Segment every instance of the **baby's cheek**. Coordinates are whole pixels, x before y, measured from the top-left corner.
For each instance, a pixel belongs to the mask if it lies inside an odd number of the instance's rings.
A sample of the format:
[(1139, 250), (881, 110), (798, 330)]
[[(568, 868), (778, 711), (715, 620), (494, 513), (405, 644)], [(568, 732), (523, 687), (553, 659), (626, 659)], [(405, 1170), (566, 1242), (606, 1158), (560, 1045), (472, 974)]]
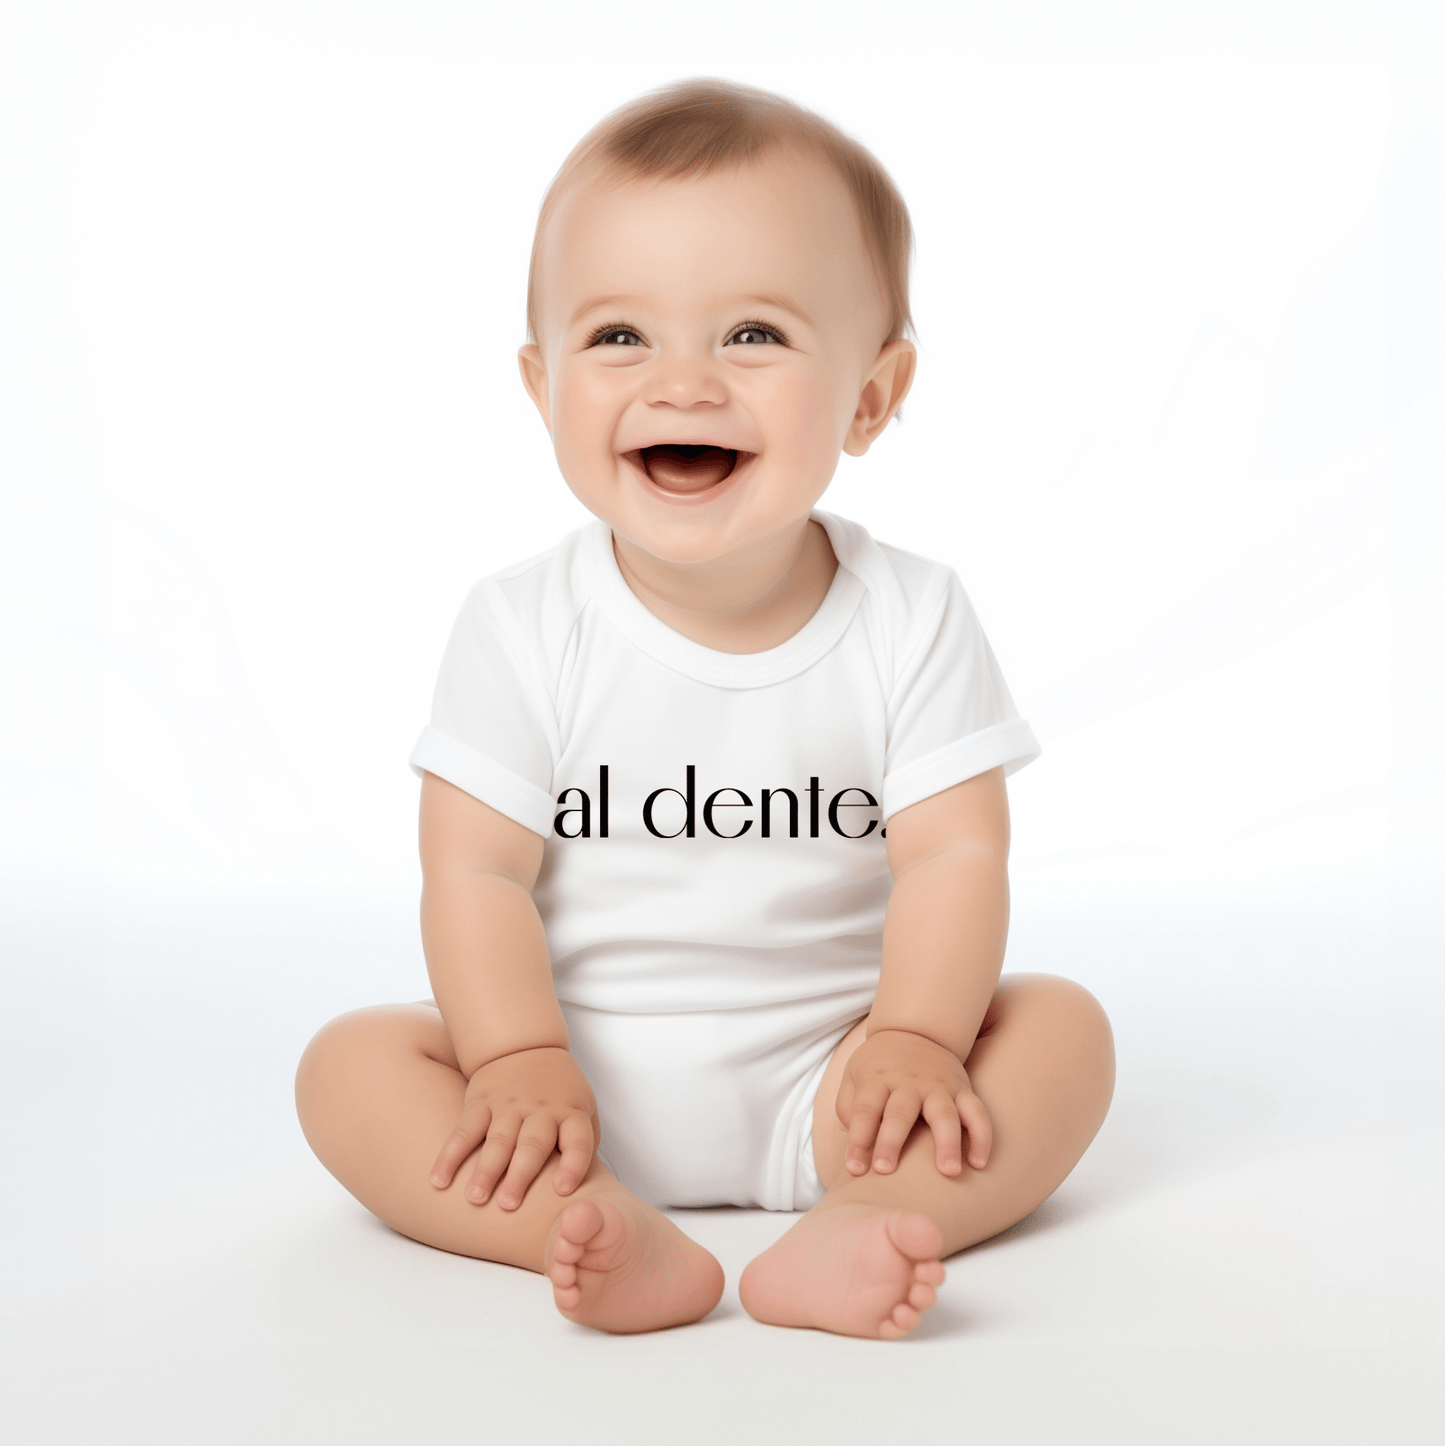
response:
[(586, 371), (570, 369), (564, 366), (555, 377), (552, 399), (553, 433), (565, 434), (567, 445), (573, 447), (595, 442), (603, 425), (610, 393), (606, 376), (589, 375)]
[(605, 378), (567, 376), (565, 372), (559, 378), (552, 400), (553, 442), (559, 464), (565, 476), (572, 481), (572, 468), (583, 468), (593, 471), (607, 463), (611, 456), (611, 444), (619, 410), (614, 387), (608, 387)]
[(850, 373), (845, 373), (840, 369), (838, 374), (821, 378), (812, 399), (815, 421), (815, 435), (826, 438), (826, 444), (834, 460), (842, 447), (856, 412), (859, 400), (855, 377)]
[[(828, 386), (826, 377), (797, 378), (780, 387), (773, 401), (773, 440), (777, 451), (785, 453), (790, 462), (813, 471), (823, 466), (831, 473), (847, 424), (846, 420), (839, 426), (840, 401), (836, 389)], [(851, 420), (853, 407), (847, 406), (846, 417)]]

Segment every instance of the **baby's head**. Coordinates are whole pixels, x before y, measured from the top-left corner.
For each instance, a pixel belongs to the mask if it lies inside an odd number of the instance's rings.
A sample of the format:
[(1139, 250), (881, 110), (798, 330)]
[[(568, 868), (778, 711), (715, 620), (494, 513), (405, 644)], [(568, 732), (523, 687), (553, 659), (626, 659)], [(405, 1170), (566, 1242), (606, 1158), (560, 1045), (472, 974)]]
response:
[(877, 160), (826, 122), (774, 95), (717, 81), (694, 81), (646, 96), (604, 119), (569, 156), (543, 201), (533, 252), (528, 303), (529, 343), (520, 351), (523, 380), (549, 428), (563, 476), (586, 507), (647, 553), (678, 563), (705, 562), (735, 554), (799, 528), (829, 483), (842, 450), (861, 456), (897, 410), (911, 382), (916, 352), (906, 338), (911, 227), (903, 200)]

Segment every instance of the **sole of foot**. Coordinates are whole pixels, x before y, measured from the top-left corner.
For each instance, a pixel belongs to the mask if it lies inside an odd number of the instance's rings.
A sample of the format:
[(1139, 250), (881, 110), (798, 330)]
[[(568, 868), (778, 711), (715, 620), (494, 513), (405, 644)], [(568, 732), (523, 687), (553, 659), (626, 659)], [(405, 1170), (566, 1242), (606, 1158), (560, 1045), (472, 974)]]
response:
[(772, 1247), (750, 1263), (741, 1278), (739, 1292), (743, 1305), (755, 1319), (771, 1324), (827, 1330), (835, 1333), (883, 1339), (899, 1339), (913, 1329), (936, 1298), (936, 1289), (944, 1280), (944, 1269), (938, 1257), (943, 1243), (940, 1229), (924, 1214), (861, 1204), (842, 1204), (809, 1213)]
[(707, 1315), (718, 1303), (724, 1286), (723, 1269), (711, 1254), (691, 1240), (659, 1212), (630, 1197), (619, 1201), (600, 1196), (570, 1202), (554, 1223), (544, 1256), (558, 1311), (576, 1323), (615, 1333), (636, 1333), (692, 1323)]

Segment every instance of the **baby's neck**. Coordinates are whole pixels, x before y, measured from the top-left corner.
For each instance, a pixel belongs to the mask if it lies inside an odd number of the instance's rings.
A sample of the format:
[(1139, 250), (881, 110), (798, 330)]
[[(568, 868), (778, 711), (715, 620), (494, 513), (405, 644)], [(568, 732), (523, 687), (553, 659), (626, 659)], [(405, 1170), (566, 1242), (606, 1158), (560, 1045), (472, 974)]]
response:
[(758, 653), (780, 645), (801, 630), (819, 608), (830, 587), (838, 564), (825, 530), (817, 521), (806, 520), (797, 531), (743, 559), (725, 559), (705, 564), (675, 564), (648, 554), (614, 533), (613, 546), (619, 569), (632, 592), (655, 616), (683, 637), (717, 651), (738, 654)]

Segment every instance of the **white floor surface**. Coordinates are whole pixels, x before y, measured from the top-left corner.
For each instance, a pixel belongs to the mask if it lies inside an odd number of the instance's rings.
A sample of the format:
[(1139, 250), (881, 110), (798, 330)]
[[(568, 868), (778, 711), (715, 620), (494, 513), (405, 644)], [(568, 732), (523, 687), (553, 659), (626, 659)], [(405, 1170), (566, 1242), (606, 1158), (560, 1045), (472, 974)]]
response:
[(426, 992), (411, 902), (399, 890), (113, 880), (103, 912), (40, 882), (8, 901), (20, 997), (4, 1028), (3, 1136), (13, 1170), (4, 1199), (12, 1257), (1, 1315), (7, 1442), (241, 1443), (950, 1441), (988, 1443), (1436, 1443), (1445, 1439), (1445, 1132), (1442, 1128), (1440, 935), (1425, 914), (1357, 889), (1266, 897), (1064, 905), (1017, 900), (1008, 968), (1067, 972), (1100, 995), (1116, 1025), (1120, 1080), (1110, 1119), (1078, 1169), (1048, 1203), (1009, 1233), (952, 1259), (938, 1305), (909, 1340), (889, 1345), (758, 1326), (741, 1310), (734, 1287), (742, 1266), (794, 1218), (754, 1210), (676, 1211), (675, 1218), (724, 1262), (730, 1289), (701, 1325), (644, 1337), (608, 1338), (564, 1321), (539, 1277), (430, 1250), (394, 1235), (355, 1204), (309, 1155), (291, 1110), (291, 1071), (311, 1031), (342, 1009)]

